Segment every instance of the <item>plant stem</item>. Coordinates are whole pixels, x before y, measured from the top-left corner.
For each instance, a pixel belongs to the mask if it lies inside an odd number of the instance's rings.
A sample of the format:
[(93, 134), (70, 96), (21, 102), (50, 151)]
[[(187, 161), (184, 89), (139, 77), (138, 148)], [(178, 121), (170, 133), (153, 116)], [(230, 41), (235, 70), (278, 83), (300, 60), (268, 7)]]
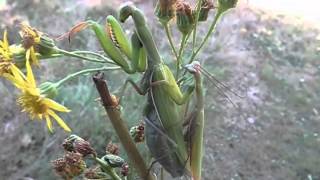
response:
[(207, 41), (215, 28), (218, 21), (220, 17), (224, 11), (225, 10), (218, 9), (213, 21), (205, 37), (196, 51), (192, 53), (192, 55), (188, 63), (189, 64), (193, 61), (196, 56), (203, 47), (204, 45)]
[(194, 51), (196, 43), (196, 38), (197, 28), (199, 16), (202, 2), (204, 0), (198, 0), (197, 3), (196, 8), (197, 6), (196, 12), (196, 16), (194, 28), (193, 33), (192, 48), (192, 53), (194, 53)]
[(43, 55), (39, 55), (41, 54), (38, 55), (39, 59), (47, 59), (54, 58), (63, 57), (63, 55), (61, 54), (57, 54)]
[(169, 43), (174, 54), (177, 60), (178, 60), (178, 55), (173, 43), (171, 34), (170, 30), (169, 25), (168, 23), (165, 23), (164, 26), (167, 37), (169, 41)]
[(96, 88), (100, 95), (102, 103), (107, 113), (115, 131), (118, 135), (119, 139), (132, 163), (142, 179), (149, 180), (154, 180), (153, 176), (149, 173), (148, 169), (144, 161), (130, 135), (127, 127), (125, 123), (121, 117), (120, 108), (118, 102), (113, 98), (112, 97), (110, 93), (106, 82), (103, 77), (103, 73), (97, 73), (93, 78), (93, 80), (96, 86)]
[(72, 51), (72, 53), (78, 54), (82, 54), (87, 55), (85, 54), (93, 55), (105, 60), (107, 62), (113, 64), (115, 64), (112, 60), (98, 53), (89, 51)]
[(113, 169), (112, 167), (111, 167), (103, 161), (100, 159), (96, 157), (93, 157), (94, 160), (100, 165), (101, 169), (107, 173), (113, 180), (121, 180), (121, 179), (116, 173)]
[(82, 70), (72, 74), (70, 74), (56, 83), (57, 88), (61, 86), (61, 85), (67, 81), (72, 79), (78, 76), (89, 73), (93, 72), (104, 71), (109, 70), (113, 70), (122, 69), (119, 67), (101, 67), (99, 68), (95, 68)]
[(67, 56), (78, 58), (88, 61), (93, 62), (102, 63), (106, 63), (106, 61), (104, 60), (99, 59), (90, 57), (84, 56), (71, 52), (61, 49), (57, 48), (55, 48), (55, 50), (64, 55)]
[(180, 46), (179, 53), (177, 61), (176, 74), (176, 79), (178, 79), (179, 78), (180, 68), (182, 57), (184, 48), (186, 43), (185, 43), (187, 39), (188, 35), (183, 34), (182, 37)]

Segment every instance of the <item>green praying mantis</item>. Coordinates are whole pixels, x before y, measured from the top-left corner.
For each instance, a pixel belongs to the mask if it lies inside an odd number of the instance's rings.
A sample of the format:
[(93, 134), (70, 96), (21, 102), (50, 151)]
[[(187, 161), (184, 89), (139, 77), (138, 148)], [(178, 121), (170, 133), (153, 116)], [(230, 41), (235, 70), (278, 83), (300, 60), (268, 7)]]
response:
[[(201, 168), (203, 152), (204, 104), (202, 82), (200, 72), (206, 73), (196, 60), (185, 66), (186, 71), (194, 75), (194, 84), (187, 85), (186, 91), (182, 92), (179, 85), (169, 67), (163, 62), (154, 40), (147, 24), (146, 19), (142, 12), (132, 4), (128, 4), (121, 7), (119, 15), (120, 22), (124, 23), (131, 16), (135, 26), (135, 30), (131, 37), (131, 43), (127, 38), (120, 24), (116, 18), (112, 16), (106, 17), (106, 27), (94, 21), (88, 21), (78, 24), (71, 30), (69, 36), (89, 27), (93, 30), (104, 52), (119, 66), (128, 74), (143, 73), (142, 80), (138, 86), (131, 78), (127, 80), (122, 91), (123, 92), (128, 84), (132, 84), (140, 95), (147, 95), (148, 99), (143, 115), (146, 122), (146, 143), (152, 155), (172, 177), (179, 177), (185, 175), (191, 175), (194, 180), (201, 179)], [(184, 120), (185, 116), (181, 115), (183, 111), (182, 105), (189, 101), (195, 91), (195, 108), (190, 114), (187, 133), (184, 133)]]

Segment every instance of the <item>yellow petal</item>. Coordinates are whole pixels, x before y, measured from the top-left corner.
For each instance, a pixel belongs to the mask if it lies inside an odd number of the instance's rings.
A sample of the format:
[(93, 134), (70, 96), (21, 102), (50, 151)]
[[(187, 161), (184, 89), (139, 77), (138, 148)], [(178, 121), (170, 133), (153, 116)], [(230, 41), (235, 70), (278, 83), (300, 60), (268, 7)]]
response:
[(63, 129), (68, 132), (71, 132), (71, 130), (68, 126), (55, 112), (51, 110), (48, 110), (48, 114), (52, 116)]
[(49, 115), (46, 115), (45, 117), (47, 125), (48, 128), (50, 132), (53, 132), (52, 123), (50, 118)]
[(24, 87), (24, 82), (20, 81), (10, 74), (7, 73), (3, 75), (3, 77), (10, 81), (13, 85), (17, 87), (18, 89), (23, 90), (25, 86)]
[(40, 90), (37, 88), (24, 88), (24, 90), (28, 92), (30, 94), (34, 96), (36, 96), (40, 97), (41, 93), (40, 95)]
[(28, 61), (30, 57), (30, 49), (26, 50), (26, 61)]
[(32, 64), (39, 66), (39, 62), (36, 56), (35, 51), (33, 46), (31, 47), (30, 48), (31, 53), (30, 51), (30, 53)]
[(26, 78), (24, 74), (20, 71), (21, 70), (14, 65), (11, 65), (11, 68), (10, 69), (14, 77), (17, 81), (18, 83), (19, 81), (21, 85), (24, 84), (25, 80), (24, 79)]
[(3, 36), (3, 47), (7, 49), (9, 46), (8, 40), (7, 37), (7, 32), (5, 29)]
[(36, 87), (36, 82), (34, 78), (33, 72), (30, 64), (29, 59), (26, 61), (27, 76), (27, 82), (30, 83), (31, 87), (37, 88)]
[(46, 98), (42, 101), (47, 105), (51, 108), (51, 109), (62, 112), (70, 112), (70, 110), (64, 106), (48, 98)]

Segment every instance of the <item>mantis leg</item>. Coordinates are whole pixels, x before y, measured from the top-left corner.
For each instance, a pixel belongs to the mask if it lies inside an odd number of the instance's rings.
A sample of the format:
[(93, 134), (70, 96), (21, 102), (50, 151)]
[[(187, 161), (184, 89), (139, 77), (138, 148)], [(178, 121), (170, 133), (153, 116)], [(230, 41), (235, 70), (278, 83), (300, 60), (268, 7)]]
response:
[(176, 104), (181, 105), (186, 103), (189, 99), (193, 92), (194, 88), (194, 86), (193, 85), (189, 86), (185, 93), (181, 92), (180, 88), (176, 82), (176, 81), (170, 69), (165, 65), (163, 65), (162, 69), (159, 71), (162, 71), (162, 79), (164, 80), (159, 80), (153, 83), (163, 86), (163, 87), (166, 92)]
[(88, 27), (90, 27), (94, 32), (104, 52), (118, 65), (123, 69), (126, 73), (131, 74), (135, 73), (136, 71), (143, 72), (146, 68), (146, 53), (140, 41), (136, 34), (133, 34), (130, 44), (125, 34), (118, 21), (112, 16), (108, 16), (106, 22), (106, 27), (103, 26), (96, 22), (91, 20), (84, 22), (80, 23), (72, 28), (72, 30), (68, 33), (69, 37), (75, 34)]
[(131, 63), (132, 69), (134, 69), (139, 72), (145, 72), (147, 67), (147, 57), (145, 49), (138, 36), (136, 33), (137, 32), (134, 32), (131, 38), (132, 50), (132, 59)]
[(135, 26), (136, 32), (140, 40), (144, 46), (149, 57), (152, 61), (153, 62), (149, 62), (148, 66), (151, 66), (151, 63), (159, 63), (161, 62), (161, 58), (153, 38), (151, 33), (147, 25), (145, 17), (143, 13), (137, 8), (133, 5), (124, 5), (120, 10), (120, 22), (124, 22), (131, 16), (135, 24)]
[(191, 150), (190, 151), (190, 164), (192, 176), (194, 180), (200, 180), (201, 178), (202, 161), (203, 155), (203, 142), (204, 120), (204, 98), (202, 85), (202, 81), (200, 71), (197, 67), (201, 65), (196, 61), (186, 67), (194, 76), (195, 82), (196, 105), (195, 109), (191, 114), (190, 123), (190, 127), (188, 131), (189, 137), (188, 136), (189, 141), (188, 143)]
[(147, 95), (145, 94), (149, 91), (146, 90), (148, 89), (142, 86), (140, 85), (142, 84), (137, 84), (133, 79), (129, 78), (125, 81), (125, 82), (123, 86), (121, 88), (118, 97), (119, 95), (119, 103), (120, 105), (123, 96), (128, 86), (128, 84), (131, 84), (134, 89), (135, 89), (138, 94), (143, 95)]

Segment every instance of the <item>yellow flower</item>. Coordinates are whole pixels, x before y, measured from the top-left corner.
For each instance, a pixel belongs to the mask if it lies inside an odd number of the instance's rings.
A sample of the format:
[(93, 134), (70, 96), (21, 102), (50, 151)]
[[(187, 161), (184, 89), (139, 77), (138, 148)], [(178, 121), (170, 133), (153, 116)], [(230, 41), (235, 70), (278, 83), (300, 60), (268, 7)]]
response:
[(70, 110), (54, 101), (46, 97), (47, 95), (39, 88), (37, 88), (36, 82), (28, 59), (26, 65), (27, 75), (25, 76), (16, 66), (12, 65), (12, 74), (6, 74), (6, 78), (10, 80), (17, 88), (21, 90), (21, 94), (18, 98), (17, 103), (22, 107), (23, 111), (29, 114), (31, 119), (37, 119), (41, 120), (45, 119), (47, 124), (48, 129), (52, 132), (53, 129), (52, 126), (51, 118), (55, 119), (60, 126), (66, 131), (71, 131), (67, 124), (57, 115), (55, 111), (64, 112), (70, 112)]
[(21, 23), (21, 29), (20, 34), (23, 40), (22, 41), (23, 46), (26, 50), (26, 59), (28, 60), (30, 59), (32, 64), (39, 65), (39, 63), (38, 59), (36, 55), (36, 45), (38, 45), (40, 43), (42, 32), (39, 31), (33, 28), (27, 24), (25, 23)]
[(10, 73), (10, 69), (12, 64), (13, 64), (12, 58), (12, 54), (10, 48), (7, 38), (7, 31), (4, 31), (3, 40), (2, 42), (0, 39), (0, 76), (1, 76), (5, 73)]

